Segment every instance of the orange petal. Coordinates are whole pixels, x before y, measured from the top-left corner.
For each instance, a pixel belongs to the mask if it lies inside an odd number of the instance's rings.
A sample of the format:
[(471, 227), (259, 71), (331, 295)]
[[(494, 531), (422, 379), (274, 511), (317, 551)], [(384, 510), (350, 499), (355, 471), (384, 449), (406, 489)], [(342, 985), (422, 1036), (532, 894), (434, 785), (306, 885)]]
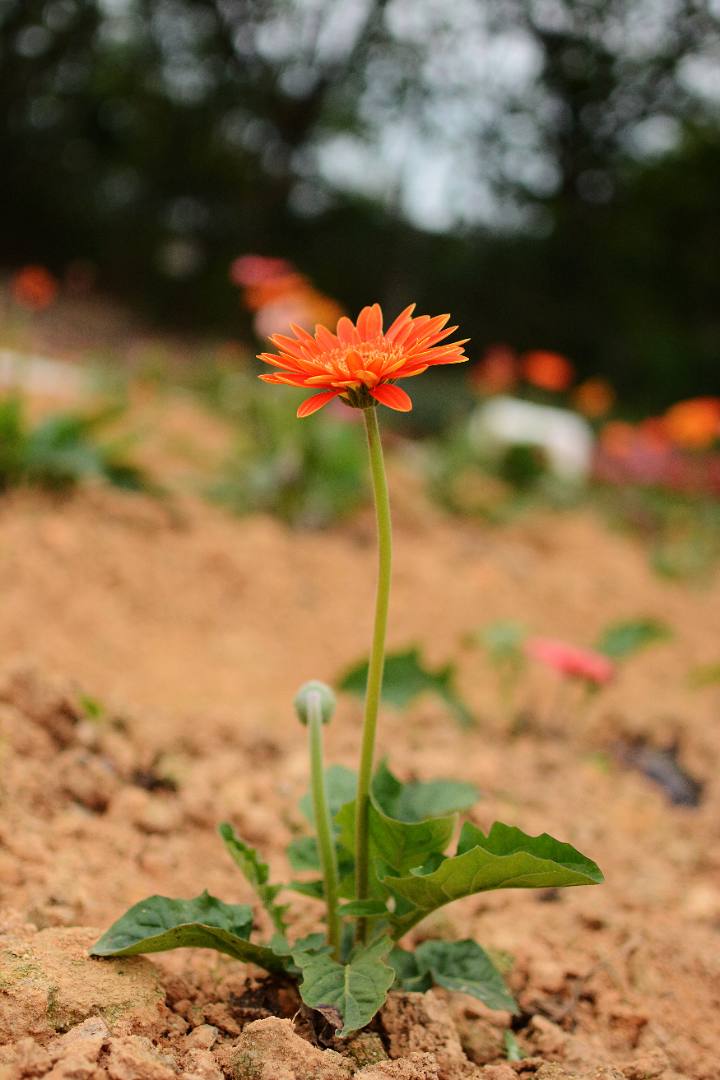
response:
[(345, 359), (349, 371), (353, 374), (359, 369), (363, 367), (364, 360), (356, 350), (349, 350), (345, 355)]
[(323, 325), (318, 324), (315, 329), (315, 338), (318, 345), (325, 350), (333, 350), (337, 348), (339, 344), (337, 337), (329, 331)]
[(400, 370), (394, 373), (393, 378), (405, 378), (410, 377), (424, 373), (430, 365), (424, 364), (418, 367), (413, 367), (408, 370)]
[(304, 344), (312, 347), (316, 347), (316, 342), (312, 335), (303, 327), (294, 323), (290, 323), (290, 328), (296, 336), (296, 338)]
[(270, 376), (259, 376), (266, 381), (272, 381), (276, 383), (285, 384), (300, 387), (306, 386), (306, 376), (289, 373), (277, 373)]
[(338, 321), (336, 334), (339, 340), (344, 344), (353, 345), (360, 339), (357, 331), (350, 319), (343, 315)]
[(383, 322), (382, 311), (378, 303), (363, 308), (358, 317), (357, 323), (358, 331), (362, 340), (371, 340), (382, 334), (382, 326)]
[(409, 396), (402, 388), (388, 383), (384, 383), (368, 391), (372, 397), (382, 404), (387, 406), (396, 411), (407, 412), (412, 410), (412, 402)]
[(272, 342), (283, 351), (288, 353), (292, 356), (298, 358), (302, 355), (301, 350), (301, 343), (297, 340), (279, 333), (272, 336)]
[(405, 323), (411, 321), (412, 313), (417, 305), (413, 303), (405, 308), (396, 318), (386, 332), (385, 336), (388, 340), (392, 341), (399, 330), (404, 327)]
[(274, 366), (297, 371), (300, 371), (300, 362), (291, 358), (268, 353), (258, 354), (257, 358), (264, 362)]
[(368, 388), (376, 385), (380, 377), (377, 373), (367, 369), (359, 369), (354, 372), (354, 377), (364, 383)]
[(298, 409), (296, 414), (298, 418), (304, 418), (312, 414), (323, 407), (332, 400), (341, 394), (341, 390), (335, 390), (314, 395), (302, 402)]

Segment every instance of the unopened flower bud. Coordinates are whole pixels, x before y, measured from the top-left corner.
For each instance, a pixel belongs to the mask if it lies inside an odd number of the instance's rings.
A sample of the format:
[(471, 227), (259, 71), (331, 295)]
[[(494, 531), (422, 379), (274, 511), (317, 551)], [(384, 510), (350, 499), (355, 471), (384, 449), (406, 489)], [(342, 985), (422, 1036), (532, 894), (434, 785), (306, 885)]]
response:
[(302, 724), (307, 725), (310, 714), (312, 708), (319, 708), (323, 724), (329, 723), (335, 710), (336, 700), (333, 691), (324, 683), (318, 680), (310, 680), (300, 688), (294, 699), (294, 706), (298, 717)]

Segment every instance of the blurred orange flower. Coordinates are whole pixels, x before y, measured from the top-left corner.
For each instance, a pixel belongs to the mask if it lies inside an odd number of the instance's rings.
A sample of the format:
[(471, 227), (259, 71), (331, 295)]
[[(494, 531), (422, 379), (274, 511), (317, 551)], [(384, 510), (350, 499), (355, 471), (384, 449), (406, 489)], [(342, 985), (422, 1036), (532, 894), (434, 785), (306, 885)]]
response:
[(473, 387), (479, 392), (486, 395), (500, 394), (509, 391), (516, 383), (518, 376), (518, 361), (513, 351), (508, 345), (499, 344), (489, 346), (480, 362), (470, 371), (470, 380)]
[(309, 329), (316, 323), (335, 322), (342, 314), (342, 310), (336, 302), (315, 288), (306, 276), (300, 273), (289, 261), (283, 258), (249, 254), (238, 257), (231, 265), (230, 274), (231, 281), (243, 289), (243, 304), (255, 314), (254, 328), (259, 337), (266, 337), (295, 323)]
[(608, 414), (615, 400), (615, 394), (612, 387), (608, 381), (600, 377), (595, 377), (586, 380), (577, 387), (573, 394), (573, 403), (579, 412), (590, 419), (596, 419)]
[(258, 377), (267, 382), (321, 390), (300, 404), (297, 417), (308, 416), (339, 396), (354, 407), (365, 408), (377, 402), (400, 412), (411, 411), (412, 403), (406, 392), (395, 384), (395, 380), (421, 374), (430, 366), (463, 362), (467, 360), (462, 347), (466, 340), (441, 344), (457, 327), (446, 328), (450, 315), (413, 317), (414, 304), (407, 307), (393, 322), (387, 330), (383, 331), (383, 314), (378, 303), (362, 308), (355, 324), (345, 316), (340, 317), (334, 335), (324, 325), (317, 325), (314, 336), (298, 325), (291, 325), (295, 338), (276, 333), (270, 339), (279, 351), (275, 353), (261, 353), (259, 359), (281, 370)]
[(720, 436), (720, 397), (699, 397), (675, 403), (666, 413), (663, 419), (665, 430), (669, 439), (679, 447), (690, 449), (702, 449), (710, 447)]
[(572, 381), (574, 374), (573, 365), (561, 354), (549, 351), (537, 350), (525, 354), (522, 361), (522, 369), (525, 380), (538, 388), (554, 392), (560, 392), (566, 389)]
[(44, 310), (52, 304), (57, 296), (58, 286), (56, 279), (46, 268), (40, 265), (29, 265), (24, 267), (15, 274), (11, 281), (11, 291), (13, 298), (17, 304), (29, 310), (36, 311)]
[(300, 273), (294, 272), (267, 279), (245, 287), (243, 297), (243, 303), (252, 311), (256, 311), (289, 295), (294, 295), (307, 290), (309, 285)]

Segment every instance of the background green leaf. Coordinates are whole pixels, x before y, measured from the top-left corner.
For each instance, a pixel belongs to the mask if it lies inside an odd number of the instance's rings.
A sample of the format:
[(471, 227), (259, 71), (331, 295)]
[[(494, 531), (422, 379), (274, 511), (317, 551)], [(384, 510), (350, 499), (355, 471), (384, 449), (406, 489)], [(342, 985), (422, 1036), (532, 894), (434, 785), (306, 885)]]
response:
[(300, 992), (302, 999), (308, 1006), (326, 1012), (336, 1010), (342, 1024), (339, 1034), (345, 1036), (365, 1026), (373, 1017), (385, 1001), (387, 993), (395, 978), (395, 970), (384, 961), (393, 944), (388, 937), (382, 937), (369, 946), (356, 949), (347, 964), (338, 963), (328, 955), (295, 950), (292, 955), (295, 963), (302, 973)]
[(269, 865), (261, 860), (256, 851), (239, 838), (230, 824), (226, 822), (219, 825), (219, 832), (229, 853), (255, 892), (270, 917), (277, 932), (284, 935), (287, 927), (283, 916), (288, 906), (275, 904), (275, 898), (284, 886), (269, 883)]
[[(474, 724), (474, 717), (455, 689), (455, 666), (450, 664), (433, 671), (422, 661), (418, 647), (413, 647), (405, 651), (388, 654), (385, 661), (382, 695), (382, 701), (399, 709), (404, 709), (419, 695), (426, 692), (434, 693), (445, 703), (461, 726), (466, 727)], [(337, 684), (339, 690), (362, 697), (367, 683), (368, 662), (363, 660), (343, 675)]]
[(474, 941), (468, 939), (456, 942), (436, 941), (423, 941), (414, 952), (419, 970), (429, 972), (434, 983), (447, 989), (470, 994), (492, 1009), (504, 1009), (514, 1012), (518, 1011), (515, 1000), (509, 991), (501, 974), (495, 966), (486, 951)]
[(245, 962), (256, 964), (271, 972), (283, 973), (286, 966), (282, 958), (267, 946), (251, 944), (248, 939), (253, 925), (253, 912), (249, 906), (227, 904), (205, 892), (194, 898), (186, 900), (154, 895), (134, 905), (104, 933), (89, 952), (95, 956), (124, 956), (165, 951), (186, 947), (197, 947), (213, 949)]
[(395, 987), (412, 992), (424, 992), (430, 989), (432, 985), (432, 977), (427, 969), (420, 970), (415, 953), (408, 951), (396, 946), (392, 950), (388, 957), (388, 961), (394, 969), (396, 977)]
[[(342, 765), (331, 765), (324, 771), (329, 811), (333, 818), (343, 805), (352, 801), (355, 797), (357, 786), (357, 778), (354, 771)], [(299, 808), (310, 824), (314, 826), (314, 814), (311, 794), (308, 792), (300, 799)]]
[(520, 624), (512, 621), (498, 620), (483, 627), (472, 635), (471, 642), (476, 642), (485, 648), (492, 663), (498, 667), (509, 666), (520, 668), (524, 665), (526, 658), (523, 648), (524, 642), (527, 636), (527, 630)]
[(709, 686), (720, 685), (720, 662), (697, 666), (691, 671), (688, 677), (688, 681), (690, 686), (696, 689), (703, 688)]
[(301, 836), (293, 839), (285, 850), (292, 869), (296, 871), (319, 871), (321, 868), (318, 844), (316, 838), (312, 836)]
[(432, 781), (411, 781), (403, 784), (391, 773), (384, 760), (379, 765), (373, 780), (373, 794), (380, 808), (388, 815), (400, 821), (416, 822), (469, 808), (478, 800), (479, 794), (474, 785), (465, 782), (441, 779)]
[(666, 623), (654, 618), (642, 618), (614, 623), (606, 627), (598, 640), (597, 649), (613, 659), (624, 659), (652, 644), (672, 638), (674, 632)]

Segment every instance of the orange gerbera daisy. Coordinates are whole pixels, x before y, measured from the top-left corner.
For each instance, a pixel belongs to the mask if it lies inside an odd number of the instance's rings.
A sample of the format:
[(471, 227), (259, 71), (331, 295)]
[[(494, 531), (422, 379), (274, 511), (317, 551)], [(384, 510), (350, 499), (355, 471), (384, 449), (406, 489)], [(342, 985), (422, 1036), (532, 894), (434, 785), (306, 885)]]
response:
[(261, 380), (322, 391), (306, 399), (297, 410), (298, 417), (309, 416), (338, 396), (353, 407), (366, 408), (377, 402), (400, 412), (411, 411), (412, 403), (406, 392), (395, 384), (395, 380), (421, 374), (430, 366), (467, 361), (462, 347), (467, 339), (450, 343), (444, 340), (456, 330), (456, 326), (446, 328), (450, 315), (413, 317), (414, 304), (407, 307), (394, 321), (387, 330), (383, 331), (383, 315), (379, 303), (362, 309), (355, 324), (347, 316), (340, 317), (334, 334), (320, 324), (313, 334), (292, 323), (293, 338), (279, 333), (269, 338), (278, 349), (278, 353), (261, 353), (259, 359), (281, 370), (259, 376)]

